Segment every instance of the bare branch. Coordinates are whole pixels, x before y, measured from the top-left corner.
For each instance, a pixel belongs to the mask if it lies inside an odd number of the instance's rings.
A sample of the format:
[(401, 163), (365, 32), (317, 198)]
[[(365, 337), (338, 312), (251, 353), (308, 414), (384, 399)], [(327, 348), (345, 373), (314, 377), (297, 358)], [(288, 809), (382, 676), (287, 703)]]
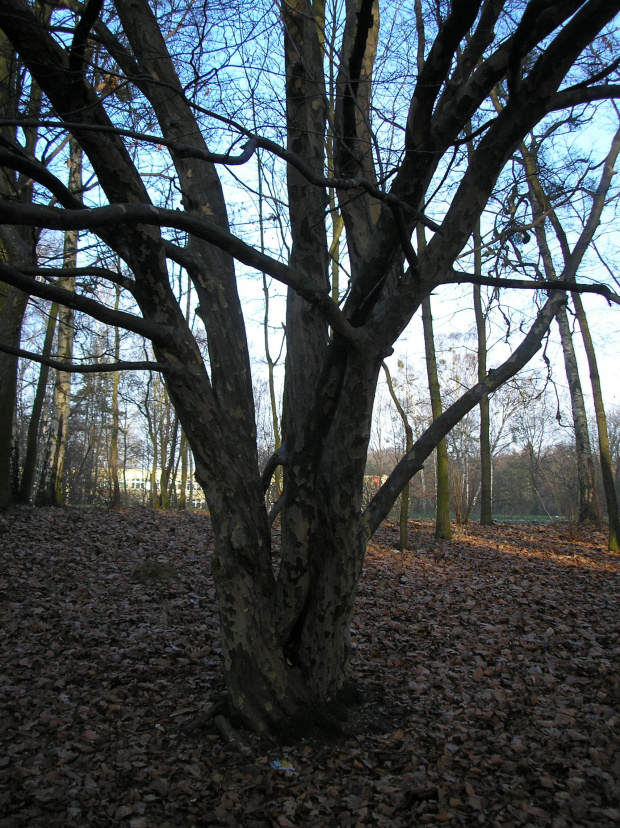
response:
[(144, 370), (157, 371), (161, 373), (185, 373), (184, 369), (168, 363), (149, 361), (123, 361), (112, 363), (80, 364), (64, 362), (37, 354), (20, 348), (14, 348), (0, 342), (0, 351), (15, 356), (31, 360), (63, 372), (76, 373), (102, 373), (129, 370)]
[(347, 178), (322, 176), (304, 162), (296, 155), (268, 139), (258, 136), (232, 121), (234, 127), (249, 139), (240, 155), (236, 156), (216, 154), (200, 148), (182, 143), (174, 140), (105, 125), (32, 118), (12, 119), (0, 118), (0, 126), (44, 127), (105, 133), (128, 137), (156, 145), (166, 146), (180, 158), (195, 158), (215, 164), (229, 165), (244, 164), (251, 158), (256, 149), (260, 148), (270, 152), (292, 166), (311, 183), (320, 187), (348, 190), (362, 189), (377, 200), (397, 205), (436, 233), (441, 231), (437, 223), (394, 195), (381, 190), (368, 180), (360, 177)]
[(65, 207), (69, 209), (84, 209), (84, 205), (77, 196), (70, 191), (66, 186), (43, 165), (38, 160), (18, 151), (18, 146), (12, 151), (0, 147), (0, 166), (12, 169), (28, 176), (44, 186)]
[(83, 12), (74, 30), (74, 35), (69, 56), (69, 70), (77, 75), (79, 80), (82, 75), (84, 58), (89, 32), (94, 25), (103, 7), (103, 0), (88, 0)]
[(543, 339), (560, 306), (566, 302), (566, 293), (556, 289), (549, 297), (534, 322), (528, 333), (510, 357), (498, 368), (489, 372), (485, 378), (463, 394), (460, 398), (442, 413), (421, 436), (395, 467), (385, 483), (379, 489), (363, 513), (363, 520), (369, 539), (388, 514), (403, 488), (416, 473), (423, 468), (423, 464), (443, 437), (470, 411), (477, 405), (484, 396), (497, 389), (524, 367), (539, 349)]
[(261, 475), (261, 482), (265, 493), (268, 489), (275, 470), (280, 466), (285, 466), (287, 463), (287, 457), (285, 448), (282, 444), (279, 449), (274, 452), (267, 461)]
[(547, 113), (549, 113), (563, 109), (568, 109), (580, 105), (590, 103), (601, 100), (620, 98), (620, 85), (616, 84), (609, 84), (590, 87), (585, 87), (577, 86), (568, 88), (560, 91), (549, 98), (547, 105)]
[(26, 275), (30, 275), (35, 276), (40, 275), (47, 279), (51, 277), (65, 278), (70, 277), (99, 277), (118, 285), (127, 290), (134, 295), (136, 288), (136, 284), (133, 280), (107, 268), (96, 266), (91, 267), (59, 268), (49, 267), (23, 267), (19, 270)]
[(163, 345), (167, 344), (174, 340), (174, 332), (165, 327), (123, 311), (116, 311), (96, 301), (62, 288), (44, 283), (26, 275), (15, 268), (0, 263), (0, 280), (21, 290), (28, 294), (59, 303), (66, 306), (82, 312), (104, 323), (124, 328), (145, 337), (155, 343)]
[(23, 204), (0, 200), (0, 221), (10, 224), (44, 227), (57, 230), (84, 229), (95, 231), (109, 228), (117, 223), (125, 226), (142, 224), (173, 227), (208, 241), (250, 267), (263, 271), (290, 287), (310, 303), (319, 309), (334, 330), (348, 340), (357, 340), (357, 334), (335, 302), (331, 299), (328, 288), (321, 289), (297, 270), (258, 251), (235, 236), (212, 222), (189, 213), (161, 208), (146, 204), (130, 203), (116, 204), (98, 208), (69, 211), (35, 205)]
[(442, 283), (460, 283), (464, 282), (473, 284), (504, 288), (532, 290), (563, 290), (580, 293), (593, 293), (603, 296), (609, 303), (620, 304), (620, 297), (611, 290), (607, 285), (579, 284), (569, 279), (559, 280), (527, 280), (511, 279), (499, 277), (481, 276), (454, 271), (451, 276), (442, 280)]

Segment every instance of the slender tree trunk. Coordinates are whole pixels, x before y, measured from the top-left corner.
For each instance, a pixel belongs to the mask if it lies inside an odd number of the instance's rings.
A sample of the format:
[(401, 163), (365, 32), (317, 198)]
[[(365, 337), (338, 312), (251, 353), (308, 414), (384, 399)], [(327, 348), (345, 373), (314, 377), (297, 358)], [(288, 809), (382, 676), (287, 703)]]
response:
[[(119, 390), (120, 372), (116, 371), (113, 375), (112, 390), (112, 420), (110, 444), (110, 463), (111, 489), (110, 508), (120, 508), (120, 493), (118, 453), (119, 429)], [(120, 361), (120, 332), (117, 326), (114, 330), (114, 361)], [(115, 310), (118, 310), (120, 298), (120, 287), (115, 284)]]
[(607, 422), (597, 361), (587, 319), (579, 293), (574, 293), (572, 297), (575, 306), (587, 357), (592, 387), (598, 432), (600, 458), (603, 482), (608, 514), (609, 528), (609, 551), (620, 551), (620, 522), (617, 495), (614, 483), (613, 469), (609, 443)]
[[(557, 315), (566, 373), (570, 394), (575, 436), (579, 493), (578, 521), (600, 523), (600, 509), (596, 492), (594, 466), (584, 399), (572, 337), (565, 306), (561, 306)], [(529, 195), (533, 218), (537, 222), (534, 229), (547, 280), (557, 279), (557, 274), (548, 243), (544, 220), (545, 214), (553, 213), (552, 207), (541, 185), (537, 172), (536, 159), (523, 142), (521, 150), (528, 176)]]
[[(446, 439), (442, 439), (437, 446), (437, 455), (436, 472), (437, 488), (436, 523), (435, 536), (439, 539), (450, 539), (452, 535), (450, 519), (450, 496), (449, 465)], [(434, 340), (432, 315), (430, 297), (426, 297), (422, 304), (422, 312), (427, 370), (433, 420), (442, 414), (442, 407)]]
[[(271, 355), (269, 340), (269, 287), (266, 274), (262, 273), (262, 277), (264, 300), (263, 332), (265, 356), (268, 370), (268, 383), (274, 446), (276, 452), (281, 446), (281, 439), (276, 396), (274, 371), (275, 365)], [(259, 221), (259, 236), (261, 253), (265, 253), (263, 202), (263, 177), (260, 156), (258, 156), (258, 171)], [(273, 477), (276, 493), (275, 499), (279, 498), (282, 488), (281, 470), (278, 466)]]
[[(488, 396), (484, 396), (480, 403), (480, 464), (481, 472), (480, 495), (480, 524), (489, 526), (493, 524), (492, 511), (492, 464), (490, 430), (490, 404)], [(474, 285), (474, 305), (477, 335), (478, 369), (478, 380), (481, 381), (487, 375), (487, 353), (486, 316), (482, 308), (481, 289), (479, 285)], [(475, 252), (475, 275), (482, 275), (482, 241), (479, 220), (473, 236)]]
[[(31, 498), (36, 466), (37, 452), (39, 445), (41, 418), (47, 387), (49, 369), (47, 365), (41, 364), (38, 382), (28, 427), (26, 449), (20, 486), (20, 500), (25, 503), (29, 502)], [(58, 305), (54, 302), (50, 307), (42, 354), (45, 358), (51, 354), (55, 331), (58, 311)]]
[(185, 433), (181, 428), (180, 445), (180, 463), (181, 467), (180, 486), (178, 505), (178, 510), (185, 510), (187, 503), (187, 489), (188, 471), (187, 442)]
[[(65, 501), (65, 460), (68, 437), (68, 426), (70, 408), (71, 372), (57, 371), (54, 388), (52, 414), (47, 439), (46, 459), (37, 501), (39, 505), (62, 506)], [(58, 310), (57, 354), (61, 362), (72, 363), (74, 336), (74, 311), (63, 305)], [(72, 138), (69, 143), (70, 149), (70, 163), (69, 188), (74, 194), (80, 194), (82, 185), (82, 151), (80, 145)], [(77, 256), (79, 235), (78, 231), (65, 231), (63, 262), (64, 268), (74, 268), (77, 264)], [(76, 290), (73, 277), (60, 278), (57, 285), (67, 290)]]
[(601, 517), (596, 488), (592, 452), (589, 435), (589, 428), (576, 356), (566, 308), (562, 307), (558, 313), (557, 320), (560, 332), (567, 378), (569, 386), (575, 429), (575, 435), (579, 489), (579, 505), (578, 522), (600, 524)]
[[(405, 430), (406, 444), (406, 451), (409, 451), (413, 445), (413, 432), (407, 415), (395, 392), (390, 372), (386, 363), (382, 363), (385, 374), (389, 392), (400, 416)], [(408, 527), (410, 488), (408, 483), (401, 494), (399, 525), (399, 548), (402, 552), (408, 549)]]
[(172, 506), (172, 495), (174, 491), (176, 483), (174, 472), (179, 423), (178, 418), (175, 413), (173, 420), (170, 443), (165, 466), (163, 468), (164, 459), (162, 455), (162, 507), (168, 509)]
[[(13, 468), (14, 454), (14, 432), (13, 427), (16, 401), (18, 358), (4, 353), (0, 353), (0, 508), (6, 508), (14, 504), (17, 495), (14, 489), (15, 472)], [(12, 347), (19, 347), (21, 327), (28, 300), (28, 295), (14, 288), (6, 289), (0, 293), (0, 340)]]

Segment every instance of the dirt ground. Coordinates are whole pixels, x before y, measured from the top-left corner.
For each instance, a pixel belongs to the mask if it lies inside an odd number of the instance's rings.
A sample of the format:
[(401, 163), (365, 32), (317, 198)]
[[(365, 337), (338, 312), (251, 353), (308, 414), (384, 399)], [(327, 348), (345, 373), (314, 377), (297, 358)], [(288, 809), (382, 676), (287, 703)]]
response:
[(362, 703), (351, 709), (344, 736), (285, 744), (244, 733), (253, 753), (245, 757), (231, 748), (212, 723), (189, 731), (186, 727), (223, 695), (218, 628), (209, 563), (212, 536), (208, 517), (201, 513), (23, 508), (0, 515), (0, 826), (125, 826), (139, 828), (194, 825), (269, 826), (394, 826), (445, 825), (614, 826), (620, 824), (620, 557), (607, 554), (603, 534), (569, 525), (510, 525), (458, 527), (452, 542), (434, 542), (429, 523), (411, 522), (414, 552), (395, 552), (396, 527), (386, 526), (374, 538), (359, 587), (349, 678), (362, 693)]

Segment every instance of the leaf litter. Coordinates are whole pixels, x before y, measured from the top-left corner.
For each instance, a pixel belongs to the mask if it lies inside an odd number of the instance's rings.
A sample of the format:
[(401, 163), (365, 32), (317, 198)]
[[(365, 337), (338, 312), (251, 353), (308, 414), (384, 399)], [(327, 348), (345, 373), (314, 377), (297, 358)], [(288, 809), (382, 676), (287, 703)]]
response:
[(0, 826), (124, 826), (142, 828), (194, 825), (270, 826), (345, 826), (490, 825), (611, 826), (620, 823), (620, 557), (608, 554), (602, 532), (558, 524), (458, 528), (454, 541), (435, 541), (429, 523), (411, 521), (416, 552), (396, 552), (397, 527), (384, 524), (369, 547), (353, 621), (349, 678), (364, 695), (361, 704), (351, 710), (349, 731), (339, 738), (284, 743), (245, 733), (254, 755), (245, 757), (224, 743), (215, 727), (186, 728), (224, 695), (217, 614), (209, 564), (213, 540), (208, 516), (201, 513), (23, 508), (0, 514)]

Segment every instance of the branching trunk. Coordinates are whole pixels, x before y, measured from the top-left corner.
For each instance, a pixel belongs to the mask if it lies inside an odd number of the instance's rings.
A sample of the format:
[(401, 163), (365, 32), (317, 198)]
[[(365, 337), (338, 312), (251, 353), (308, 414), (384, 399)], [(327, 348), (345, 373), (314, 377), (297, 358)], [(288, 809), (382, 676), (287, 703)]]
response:
[[(222, 115), (221, 126), (243, 144), (240, 157), (210, 153), (195, 114), (212, 119), (180, 80), (148, 0), (115, 0), (120, 43), (101, 21), (92, 21), (98, 42), (140, 95), (157, 137), (170, 162), (171, 190), (182, 196), (172, 210), (145, 181), (127, 149), (125, 139), (114, 128), (106, 107), (114, 107), (114, 124), (121, 122), (122, 97), (98, 96), (83, 48), (84, 23), (68, 50), (37, 22), (25, 0), (2, 0), (0, 23), (57, 115), (85, 150), (104, 208), (83, 207), (34, 160), (16, 152), (15, 168), (25, 167), (57, 198), (58, 208), (0, 203), (6, 219), (53, 229), (85, 228), (123, 260), (132, 276), (125, 285), (141, 314), (118, 311), (2, 267), (1, 278), (76, 307), (109, 324), (119, 323), (150, 340), (169, 395), (195, 459), (196, 477), (208, 501), (215, 539), (212, 568), (219, 606), (223, 669), (232, 709), (256, 731), (281, 726), (287, 718), (332, 700), (343, 683), (357, 586), (367, 541), (417, 470), (458, 420), (532, 358), (564, 296), (554, 291), (514, 356), (437, 417), (407, 453), (364, 512), (362, 495), (373, 405), (380, 366), (425, 299), (455, 276), (454, 267), (510, 158), (527, 133), (556, 106), (571, 107), (603, 95), (601, 84), (570, 86), (566, 77), (581, 54), (620, 8), (620, 0), (590, 0), (580, 3), (530, 4), (521, 29), (503, 2), (436, 4), (438, 27), (435, 41), (422, 56), (400, 143), (386, 156), (372, 129), (377, 117), (371, 90), (379, 24), (378, 4), (369, 0), (347, 0), (334, 117), (334, 180), (325, 182), (328, 97), (325, 86), (324, 9), (308, 0), (282, 2), (287, 139), (285, 148)], [(249, 353), (233, 258), (288, 285), (286, 325), (287, 350), (282, 452), (276, 459), (284, 463), (281, 562), (277, 579), (271, 562), (271, 535), (259, 469)], [(268, 256), (230, 231), (223, 189), (215, 165), (244, 163), (258, 147), (286, 163), (292, 255), (289, 263)], [(326, 220), (330, 188), (337, 188), (352, 282), (341, 308), (332, 300)], [(508, 76), (509, 102), (477, 138), (468, 166), (456, 181), (449, 160), (466, 124), (485, 114), (489, 92)], [(170, 283), (167, 256), (182, 263), (192, 281), (209, 350), (206, 361)], [(422, 212), (436, 203), (429, 186), (445, 168), (449, 179), (440, 226)], [(435, 231), (427, 246), (414, 250), (411, 237), (422, 224)], [(192, 53), (197, 81), (204, 66), (198, 48)], [(169, 242), (169, 226), (180, 231), (176, 245)], [(94, 7), (87, 3), (81, 21), (88, 21)]]

